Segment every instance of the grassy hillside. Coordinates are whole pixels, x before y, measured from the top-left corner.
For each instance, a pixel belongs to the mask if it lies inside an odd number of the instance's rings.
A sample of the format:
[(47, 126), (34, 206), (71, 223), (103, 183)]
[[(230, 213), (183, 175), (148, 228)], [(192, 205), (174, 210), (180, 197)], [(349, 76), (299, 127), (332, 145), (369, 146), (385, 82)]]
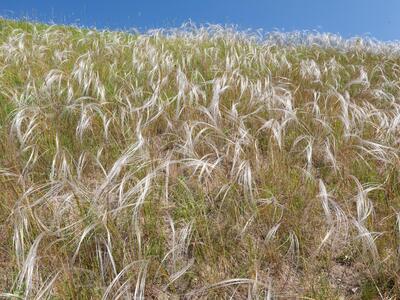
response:
[(400, 297), (400, 160), (400, 45), (360, 39), (344, 40), (337, 36), (313, 33), (271, 34), (263, 38), (216, 26), (158, 31), (141, 34), (101, 31), (0, 20), (0, 298), (57, 299), (274, 299), (396, 299)]

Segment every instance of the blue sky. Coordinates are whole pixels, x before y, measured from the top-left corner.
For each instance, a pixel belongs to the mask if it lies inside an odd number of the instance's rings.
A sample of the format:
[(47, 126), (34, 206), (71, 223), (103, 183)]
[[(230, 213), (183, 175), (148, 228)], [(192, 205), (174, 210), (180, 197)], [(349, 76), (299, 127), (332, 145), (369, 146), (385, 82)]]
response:
[(238, 25), (242, 29), (257, 29), (261, 28), (266, 31), (277, 29), (286, 31), (315, 29), (322, 32), (338, 33), (345, 37), (368, 35), (383, 40), (400, 40), (400, 0), (264, 0), (232, 0), (228, 1), (206, 0), (197, 1), (185, 0), (140, 0), (115, 0), (111, 1), (77, 0), (61, 1), (39, 0), (0, 0), (0, 15), (15, 18), (26, 17), (40, 21), (60, 23), (72, 23), (92, 27), (116, 29), (123, 29), (136, 28), (140, 30), (163, 27), (175, 27), (190, 19), (198, 24), (205, 23), (232, 24)]

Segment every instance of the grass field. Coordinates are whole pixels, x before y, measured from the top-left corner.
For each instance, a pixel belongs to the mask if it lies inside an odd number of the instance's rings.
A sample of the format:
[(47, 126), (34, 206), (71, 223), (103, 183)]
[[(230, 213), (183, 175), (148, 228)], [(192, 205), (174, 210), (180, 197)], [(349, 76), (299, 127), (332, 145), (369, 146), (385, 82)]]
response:
[(151, 31), (146, 33), (101, 31), (70, 27), (52, 26), (0, 19), (0, 298), (23, 299), (400, 299), (400, 44), (358, 38), (346, 40), (334, 35), (314, 33), (273, 33), (263, 36), (219, 26), (197, 27), (189, 24), (179, 29)]

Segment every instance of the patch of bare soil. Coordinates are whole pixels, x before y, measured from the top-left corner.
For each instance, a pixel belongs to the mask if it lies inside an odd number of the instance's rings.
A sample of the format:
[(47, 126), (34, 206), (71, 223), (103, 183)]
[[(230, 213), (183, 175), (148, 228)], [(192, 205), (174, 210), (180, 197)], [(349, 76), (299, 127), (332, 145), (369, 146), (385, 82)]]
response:
[(360, 292), (361, 276), (359, 269), (356, 264), (349, 263), (340, 261), (334, 264), (329, 271), (328, 276), (330, 283), (332, 287), (339, 291), (347, 297), (346, 299), (358, 299), (357, 296)]

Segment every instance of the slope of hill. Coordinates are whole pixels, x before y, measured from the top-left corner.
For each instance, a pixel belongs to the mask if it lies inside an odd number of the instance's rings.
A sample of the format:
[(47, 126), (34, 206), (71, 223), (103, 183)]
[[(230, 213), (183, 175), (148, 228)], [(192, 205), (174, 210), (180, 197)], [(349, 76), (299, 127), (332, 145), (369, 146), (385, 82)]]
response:
[(275, 297), (313, 299), (367, 299), (399, 297), (400, 195), (399, 175), (400, 113), (400, 45), (362, 39), (344, 40), (337, 36), (314, 33), (274, 33), (262, 38), (219, 26), (153, 31), (144, 34), (101, 31), (12, 21), (0, 19), (0, 238), (0, 296), (33, 299), (127, 299), (156, 298), (161, 299), (196, 298), (271, 299)]

